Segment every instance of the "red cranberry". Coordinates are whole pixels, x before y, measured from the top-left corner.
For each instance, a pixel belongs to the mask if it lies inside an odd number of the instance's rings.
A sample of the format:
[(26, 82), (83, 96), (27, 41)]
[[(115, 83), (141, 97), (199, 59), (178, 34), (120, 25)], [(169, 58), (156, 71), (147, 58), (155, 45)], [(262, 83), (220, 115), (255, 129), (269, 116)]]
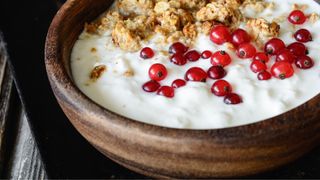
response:
[(217, 81), (213, 84), (211, 88), (211, 92), (217, 96), (225, 96), (230, 93), (232, 92), (232, 88), (230, 84), (227, 81), (223, 80), (219, 80)]
[(303, 43), (307, 42), (312, 41), (312, 36), (310, 32), (311, 31), (309, 31), (306, 29), (301, 29), (297, 31), (294, 35), (295, 39), (299, 42), (303, 42)]
[(198, 61), (199, 60), (201, 56), (200, 53), (195, 50), (192, 50), (190, 51), (185, 54), (185, 58), (190, 61)]
[(296, 61), (295, 62), (296, 66), (301, 69), (309, 69), (313, 67), (314, 65), (314, 61), (308, 56), (304, 55), (299, 57), (298, 57)]
[(270, 77), (272, 77), (270, 73), (266, 71), (261, 71), (263, 72), (258, 73), (257, 78), (258, 76), (258, 80), (263, 81), (264, 80), (268, 80), (272, 78)]
[(299, 10), (295, 10), (290, 13), (288, 18), (289, 22), (291, 22), (293, 24), (298, 25), (303, 24), (306, 20), (307, 19), (303, 12)]
[(204, 51), (203, 51), (201, 55), (201, 56), (203, 59), (207, 59), (211, 57), (212, 56), (212, 52), (208, 50)]
[(238, 28), (240, 29), (235, 30), (232, 34), (232, 37), (231, 42), (234, 44), (232, 45), (239, 46), (241, 44), (250, 42), (250, 36), (248, 34), (245, 30)]
[(224, 99), (224, 103), (226, 104), (233, 105), (239, 104), (243, 102), (241, 97), (237, 94), (233, 93), (229, 93), (231, 94), (227, 94)]
[(277, 62), (272, 66), (271, 71), (272, 75), (277, 78), (282, 79), (290, 78), (294, 74), (294, 70), (290, 63), (285, 61), (279, 61), (281, 62)]
[(186, 64), (187, 63), (187, 59), (185, 58), (184, 54), (181, 53), (178, 53), (174, 54), (172, 57), (171, 55), (170, 61), (175, 64), (181, 66)]
[(285, 48), (285, 44), (282, 40), (277, 38), (274, 38), (270, 40), (265, 44), (264, 50), (267, 54), (274, 55), (278, 54), (281, 50)]
[(215, 43), (216, 44), (221, 45), (226, 42), (230, 41), (231, 37), (230, 31), (229, 31), (228, 27), (227, 27), (223, 25), (218, 25), (214, 27), (213, 28), (210, 33), (210, 37), (211, 41)]
[(174, 88), (173, 88), (169, 86), (162, 86), (158, 89), (157, 94), (160, 95), (170, 98), (174, 97)]
[(214, 79), (220, 79), (226, 76), (226, 72), (222, 66), (213, 66), (211, 67), (210, 67), (207, 73), (209, 78)]
[(248, 43), (246, 43), (239, 45), (239, 46), (236, 53), (237, 53), (238, 57), (244, 59), (248, 58), (252, 58), (256, 53), (256, 49), (252, 44)]
[(158, 64), (154, 64), (150, 67), (149, 72), (149, 76), (151, 79), (156, 81), (160, 81), (166, 78), (167, 74), (167, 70), (165, 66), (161, 64), (157, 63)]
[(295, 55), (287, 49), (283, 49), (278, 55), (277, 53), (276, 59), (277, 63), (279, 61), (286, 61), (290, 63), (293, 63), (295, 59)]
[(154, 52), (150, 47), (146, 47), (142, 49), (140, 53), (140, 57), (144, 59), (148, 59), (154, 57)]
[(261, 61), (261, 62), (265, 63), (269, 62), (269, 58), (268, 55), (263, 52), (258, 52), (258, 54), (257, 52), (253, 58), (253, 60)]
[(187, 47), (183, 44), (179, 42), (175, 42), (177, 43), (173, 43), (169, 48), (169, 53), (172, 54), (180, 53), (185, 54), (183, 53), (187, 52), (188, 48), (189, 47)]
[(267, 65), (264, 63), (260, 61), (255, 60), (253, 61), (252, 62), (250, 66), (250, 68), (254, 73), (258, 73), (266, 70), (267, 69)]
[(182, 79), (177, 79), (173, 81), (171, 86), (174, 88), (178, 88), (186, 85), (186, 81)]
[(295, 42), (291, 44), (287, 47), (288, 50), (296, 56), (300, 56), (308, 54), (308, 51), (305, 45), (299, 42)]
[(220, 51), (218, 51), (213, 54), (211, 58), (211, 64), (215, 66), (222, 66), (224, 67), (230, 64), (231, 62), (231, 58), (228, 53), (222, 50)]
[(143, 85), (142, 87), (144, 91), (149, 92), (154, 92), (158, 90), (160, 86), (160, 85), (157, 81), (151, 80), (149, 81), (144, 84)]
[(194, 67), (190, 68), (186, 73), (185, 76), (185, 80), (190, 81), (202, 82), (206, 82), (207, 74), (204, 70), (198, 67)]

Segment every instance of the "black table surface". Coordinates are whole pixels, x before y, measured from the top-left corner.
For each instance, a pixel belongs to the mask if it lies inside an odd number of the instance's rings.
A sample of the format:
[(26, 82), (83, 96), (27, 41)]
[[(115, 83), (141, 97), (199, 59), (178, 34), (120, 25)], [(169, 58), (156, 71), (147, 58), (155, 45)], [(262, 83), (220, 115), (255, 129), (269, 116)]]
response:
[[(44, 162), (47, 172), (49, 178), (145, 178), (145, 177), (124, 168), (105, 157), (91, 146), (72, 126), (58, 105), (50, 87), (47, 77), (44, 64), (44, 45), (47, 31), (51, 21), (58, 8), (56, 2), (52, 0), (36, 0), (28, 1), (6, 0), (0, 0), (0, 30), (3, 31), (10, 57), (11, 67), (14, 73), (16, 84), (19, 90), (20, 97), (24, 106), (28, 120), (39, 148), (41, 156)], [(320, 146), (308, 154), (296, 161), (279, 169), (247, 178), (320, 178)]]

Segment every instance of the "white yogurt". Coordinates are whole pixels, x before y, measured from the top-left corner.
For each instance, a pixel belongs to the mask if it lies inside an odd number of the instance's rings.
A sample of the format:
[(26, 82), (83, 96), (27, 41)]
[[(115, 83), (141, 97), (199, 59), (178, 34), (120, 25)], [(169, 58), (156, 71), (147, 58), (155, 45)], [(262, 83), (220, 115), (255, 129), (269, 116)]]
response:
[[(201, 59), (196, 62), (189, 62), (183, 66), (178, 66), (171, 63), (168, 57), (160, 53), (160, 50), (168, 50), (169, 45), (165, 46), (156, 45), (155, 38), (145, 45), (154, 48), (156, 53), (155, 57), (149, 60), (144, 60), (139, 57), (139, 52), (133, 53), (125, 52), (114, 46), (109, 32), (103, 36), (89, 35), (83, 32), (75, 44), (71, 57), (71, 67), (74, 80), (79, 89), (97, 103), (114, 112), (135, 120), (151, 124), (168, 127), (194, 129), (209, 129), (230, 127), (257, 122), (283, 113), (300, 105), (317, 95), (320, 91), (320, 60), (319, 56), (320, 48), (320, 20), (313, 24), (309, 22), (295, 28), (305, 28), (311, 31), (314, 40), (306, 44), (310, 52), (309, 56), (315, 60), (315, 66), (309, 70), (300, 70), (295, 67), (295, 73), (292, 78), (284, 80), (272, 79), (268, 81), (257, 81), (257, 75), (250, 71), (250, 60), (242, 60), (236, 57), (235, 52), (229, 51), (225, 46), (217, 46), (210, 41), (208, 36), (200, 35), (194, 48), (199, 51), (208, 50), (216, 51), (224, 49), (232, 56), (233, 62), (226, 69), (228, 74), (224, 79), (230, 82), (235, 92), (241, 95), (244, 103), (237, 105), (225, 105), (222, 98), (211, 94), (210, 89), (214, 81), (208, 79), (206, 83), (188, 82), (186, 86), (175, 90), (175, 96), (171, 99), (151, 93), (147, 93), (142, 90), (142, 85), (149, 80), (148, 69), (153, 63), (162, 63), (168, 68), (168, 77), (160, 83), (164, 85), (170, 85), (173, 80), (184, 77), (185, 72), (191, 67), (198, 66), (206, 70), (211, 67), (210, 60)], [(301, 0), (270, 0), (276, 4), (274, 11), (266, 10), (259, 14), (252, 14), (249, 9), (244, 13), (248, 16), (261, 17), (271, 20), (284, 14), (287, 16), (292, 9), (292, 4), (301, 2)], [(285, 21), (281, 25), (280, 37), (287, 44), (295, 41), (292, 35), (295, 30), (289, 22)], [(95, 82), (90, 81), (89, 75), (93, 68), (101, 63), (107, 66), (107, 71)], [(304, 0), (303, 3), (309, 5), (308, 9), (303, 12), (307, 14), (314, 12), (320, 12), (320, 6), (312, 0)], [(134, 76), (130, 77), (122, 76), (128, 70), (134, 70)], [(97, 49), (96, 53), (91, 52), (92, 47)]]

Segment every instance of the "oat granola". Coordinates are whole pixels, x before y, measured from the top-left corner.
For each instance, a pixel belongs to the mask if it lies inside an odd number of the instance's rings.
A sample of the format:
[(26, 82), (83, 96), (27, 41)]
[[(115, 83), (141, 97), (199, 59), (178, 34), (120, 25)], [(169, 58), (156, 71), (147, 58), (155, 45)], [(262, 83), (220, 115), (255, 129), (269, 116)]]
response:
[(250, 33), (254, 40), (260, 41), (264, 41), (273, 37), (279, 37), (280, 27), (276, 22), (269, 22), (266, 20), (262, 18), (257, 18), (255, 19), (250, 19), (248, 20), (247, 25), (251, 33)]
[(90, 79), (94, 81), (95, 81), (102, 76), (102, 75), (107, 69), (108, 68), (104, 65), (99, 65), (95, 67), (94, 68), (91, 72), (90, 75)]
[[(138, 51), (141, 47), (141, 41), (148, 40), (153, 34), (158, 33), (164, 36), (162, 43), (178, 40), (192, 43), (200, 33), (209, 34), (214, 24), (221, 23), (231, 27), (231, 29), (237, 28), (241, 21), (245, 20), (241, 12), (242, 7), (251, 6), (256, 11), (261, 11), (266, 8), (273, 8), (273, 4), (260, 0), (118, 0), (115, 7), (103, 15), (95, 22), (86, 25), (85, 30), (90, 34), (102, 34), (106, 32), (112, 33), (114, 44), (123, 50), (131, 52)], [(259, 40), (266, 38), (277, 36), (279, 32), (279, 27), (276, 22), (268, 22), (262, 19), (249, 19), (248, 25), (254, 38)], [(315, 14), (311, 14), (309, 18), (315, 22), (319, 17)]]

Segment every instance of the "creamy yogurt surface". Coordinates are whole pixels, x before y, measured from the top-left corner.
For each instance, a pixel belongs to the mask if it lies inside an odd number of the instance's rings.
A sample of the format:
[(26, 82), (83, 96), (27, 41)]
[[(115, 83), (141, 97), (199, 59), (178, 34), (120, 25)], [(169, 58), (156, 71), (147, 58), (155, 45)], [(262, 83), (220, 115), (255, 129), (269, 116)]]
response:
[[(236, 105), (228, 105), (223, 102), (223, 98), (212, 95), (210, 89), (215, 80), (208, 79), (206, 83), (194, 82), (188, 82), (186, 86), (176, 89), (174, 98), (168, 98), (152, 93), (143, 92), (142, 85), (149, 80), (148, 71), (152, 64), (160, 63), (166, 66), (168, 70), (168, 77), (161, 82), (162, 85), (171, 85), (172, 81), (183, 78), (186, 71), (192, 67), (200, 67), (206, 70), (212, 66), (209, 59), (201, 59), (195, 62), (189, 62), (183, 66), (178, 66), (170, 62), (168, 55), (161, 53), (161, 51), (168, 51), (170, 44), (164, 45), (156, 43), (161, 36), (156, 36), (144, 43), (143, 47), (148, 46), (155, 50), (155, 57), (145, 60), (140, 57), (140, 52), (133, 53), (124, 51), (113, 45), (111, 36), (109, 31), (102, 35), (89, 35), (84, 31), (74, 45), (71, 57), (71, 67), (74, 80), (81, 91), (94, 101), (109, 110), (134, 120), (156, 125), (175, 128), (198, 129), (209, 129), (230, 127), (257, 122), (280, 114), (290, 110), (302, 104), (318, 94), (320, 90), (320, 21), (313, 23), (308, 21), (302, 25), (294, 26), (286, 20), (278, 24), (281, 26), (280, 37), (287, 45), (296, 41), (292, 36), (295, 31), (301, 28), (309, 29), (314, 40), (305, 44), (309, 51), (309, 55), (315, 62), (314, 67), (308, 70), (300, 70), (294, 66), (295, 72), (293, 77), (283, 80), (273, 78), (267, 81), (259, 81), (256, 74), (250, 70), (251, 59), (244, 60), (237, 57), (234, 51), (228, 49), (225, 45), (219, 46), (211, 42), (208, 35), (199, 35), (194, 46), (190, 48), (199, 51), (210, 50), (214, 52), (218, 50), (226, 50), (232, 58), (232, 64), (226, 67), (227, 75), (224, 79), (232, 85), (234, 91), (242, 97), (243, 103)], [(315, 12), (320, 12), (320, 7), (314, 0), (268, 0), (275, 3), (275, 10), (267, 9), (257, 14), (249, 8), (244, 10), (244, 14), (248, 17), (262, 17), (270, 21), (280, 16), (288, 16), (294, 3), (301, 4), (301, 3), (310, 5), (304, 12), (308, 14)], [(102, 64), (106, 66), (106, 70), (100, 78), (94, 82), (90, 81), (90, 73), (94, 67)], [(129, 70), (133, 72), (133, 76), (123, 76)], [(268, 63), (269, 68), (275, 60), (273, 56)], [(241, 23), (240, 27), (246, 29), (245, 23)]]

